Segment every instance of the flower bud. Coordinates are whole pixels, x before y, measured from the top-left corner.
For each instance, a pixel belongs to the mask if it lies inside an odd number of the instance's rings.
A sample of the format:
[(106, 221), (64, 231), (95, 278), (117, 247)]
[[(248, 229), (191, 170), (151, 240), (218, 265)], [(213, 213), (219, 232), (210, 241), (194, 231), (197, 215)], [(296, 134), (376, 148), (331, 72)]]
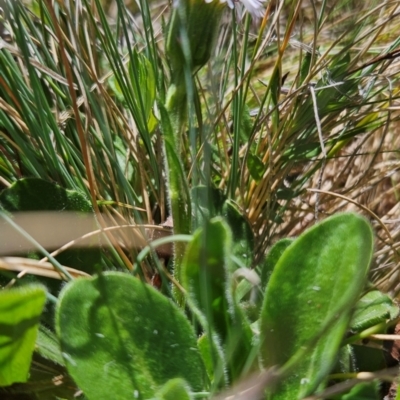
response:
[(201, 68), (209, 60), (213, 47), (224, 5), (218, 0), (214, 0), (208, 3), (204, 0), (176, 0), (173, 5), (173, 9), (167, 32), (166, 52), (171, 64), (171, 68), (174, 72), (178, 72), (182, 70), (184, 65), (189, 64), (192, 71), (194, 72)]

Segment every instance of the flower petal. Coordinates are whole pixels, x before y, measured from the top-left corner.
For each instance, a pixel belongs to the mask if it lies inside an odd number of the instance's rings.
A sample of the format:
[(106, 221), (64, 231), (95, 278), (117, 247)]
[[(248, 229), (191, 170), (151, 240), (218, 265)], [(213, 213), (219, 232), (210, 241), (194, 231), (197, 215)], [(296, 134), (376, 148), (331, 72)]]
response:
[[(253, 18), (258, 19), (263, 17), (264, 13), (264, 4), (266, 0), (220, 0), (218, 1), (222, 4), (227, 3), (228, 7), (232, 9), (233, 9), (236, 2), (241, 2), (245, 7), (247, 11), (251, 14)], [(215, 0), (203, 0), (207, 3), (210, 3)]]
[(254, 18), (262, 18), (264, 14), (264, 4), (265, 0), (240, 0), (247, 10), (252, 16)]

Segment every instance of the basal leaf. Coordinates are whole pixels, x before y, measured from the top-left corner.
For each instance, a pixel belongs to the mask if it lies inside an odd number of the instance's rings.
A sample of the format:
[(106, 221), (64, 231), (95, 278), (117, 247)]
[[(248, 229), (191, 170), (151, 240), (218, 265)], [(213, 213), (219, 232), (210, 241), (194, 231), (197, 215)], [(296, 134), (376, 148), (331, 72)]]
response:
[(40, 354), (43, 358), (50, 360), (55, 363), (63, 366), (64, 362), (62, 357), (58, 340), (54, 332), (47, 329), (44, 325), (40, 325), (36, 341), (36, 346), (35, 351)]
[(223, 207), (223, 214), (232, 232), (233, 245), (232, 246), (232, 254), (239, 258), (244, 265), (248, 267), (251, 267), (254, 256), (254, 234), (249, 222), (233, 201), (227, 200)]
[[(252, 332), (249, 324), (240, 308), (233, 298), (230, 260), (230, 255), (232, 251), (232, 237), (229, 227), (221, 217), (213, 218), (194, 234), (193, 240), (188, 245), (182, 265), (182, 284), (205, 316), (212, 331), (217, 333), (221, 339), (228, 364), (228, 369), (232, 379), (239, 376), (251, 350)], [(218, 355), (214, 354), (214, 359), (218, 360)]]
[(61, 293), (56, 316), (56, 328), (65, 362), (69, 372), (88, 399), (149, 399), (170, 379), (183, 378), (194, 391), (202, 390), (205, 373), (204, 367), (198, 350), (194, 331), (183, 313), (168, 299), (151, 287), (130, 275), (116, 272), (108, 272), (92, 279), (79, 279), (72, 282)]
[(212, 187), (213, 186), (208, 187), (204, 185), (200, 185), (192, 188), (191, 193), (192, 206), (193, 220), (192, 224), (195, 229), (202, 227), (205, 222), (214, 217), (218, 216), (222, 214), (222, 210), (225, 199), (223, 192), (219, 189)]
[[(351, 360), (355, 367), (355, 371), (365, 371), (370, 372), (379, 371), (384, 369), (388, 367), (385, 357), (385, 351), (383, 351), (382, 347), (370, 347), (367, 345), (361, 345), (353, 344), (355, 345), (350, 345), (352, 353), (352, 360)], [(374, 344), (378, 345), (379, 341)]]
[(355, 312), (351, 324), (351, 330), (357, 332), (366, 329), (386, 320), (393, 319), (397, 317), (399, 313), (399, 309), (388, 296), (377, 290), (375, 290), (368, 293), (360, 299), (356, 306)]
[(190, 392), (190, 388), (184, 380), (180, 378), (176, 378), (170, 380), (157, 392), (156, 397), (157, 400), (192, 400), (193, 398)]
[(290, 375), (280, 385), (275, 393), (269, 395), (270, 399), (298, 399), (312, 393), (333, 366), (344, 334), (349, 324), (352, 308), (364, 285), (371, 258), (373, 246), (373, 235), (369, 224), (361, 217), (354, 214), (347, 213), (337, 215), (327, 219), (304, 233), (283, 252), (269, 280), (261, 314), (261, 346), (262, 361), (265, 367), (286, 364), (295, 353), (308, 348)]
[(189, 244), (183, 260), (182, 271), (182, 284), (207, 318), (210, 324), (217, 333), (223, 337), (227, 337), (229, 312), (233, 301), (227, 289), (228, 271), (230, 262), (229, 257), (229, 252), (232, 244), (230, 230), (221, 218), (217, 217), (205, 224), (203, 229), (196, 231), (193, 239)]
[(199, 337), (198, 342), (198, 347), (203, 359), (208, 376), (211, 383), (219, 382), (221, 386), (226, 385), (227, 381), (226, 368), (226, 361), (224, 356), (224, 352), (219, 342), (219, 338), (214, 335), (213, 339), (211, 341), (206, 333)]
[(0, 292), (0, 386), (7, 386), (17, 382), (26, 382), (28, 378), (28, 374), (34, 348), (40, 317), (46, 298), (45, 290), (42, 286), (32, 285), (21, 288), (4, 290)]
[(334, 399), (341, 400), (379, 400), (381, 397), (379, 393), (379, 382), (366, 382), (364, 383), (360, 383), (354, 386), (350, 391), (350, 392), (339, 397)]
[(271, 248), (268, 253), (264, 262), (261, 267), (261, 285), (264, 290), (275, 267), (281, 256), (288, 246), (292, 243), (294, 239), (288, 238), (284, 238), (275, 243)]

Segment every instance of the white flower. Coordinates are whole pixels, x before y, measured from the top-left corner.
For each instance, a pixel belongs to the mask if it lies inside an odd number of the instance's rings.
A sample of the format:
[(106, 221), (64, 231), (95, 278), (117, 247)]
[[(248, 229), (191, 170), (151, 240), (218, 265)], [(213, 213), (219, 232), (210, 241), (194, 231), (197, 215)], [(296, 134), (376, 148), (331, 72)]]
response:
[[(227, 3), (230, 8), (233, 9), (236, 2), (239, 2), (243, 4), (247, 10), (252, 16), (254, 18), (259, 19), (257, 18), (262, 18), (264, 14), (264, 4), (266, 0), (219, 0), (221, 4), (222, 3)], [(205, 0), (206, 3), (210, 3), (215, 0)]]

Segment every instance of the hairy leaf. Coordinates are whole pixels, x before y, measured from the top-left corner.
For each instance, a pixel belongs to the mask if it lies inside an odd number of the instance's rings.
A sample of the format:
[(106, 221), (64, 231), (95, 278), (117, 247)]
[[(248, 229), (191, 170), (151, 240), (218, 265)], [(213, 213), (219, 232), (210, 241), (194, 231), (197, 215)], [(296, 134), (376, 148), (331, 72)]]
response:
[(78, 279), (68, 285), (61, 293), (56, 316), (56, 328), (65, 362), (69, 372), (88, 398), (97, 400), (115, 398), (125, 399), (129, 398), (146, 399), (153, 397), (156, 391), (169, 380), (175, 378), (183, 378), (193, 390), (202, 390), (205, 371), (197, 346), (194, 331), (181, 311), (165, 297), (154, 289), (128, 274), (109, 272), (92, 279)]
[(285, 364), (298, 352), (304, 352), (289, 375), (280, 385), (275, 394), (271, 395), (270, 399), (298, 399), (312, 392), (333, 366), (344, 334), (349, 324), (352, 308), (363, 287), (371, 258), (373, 246), (373, 237), (371, 227), (363, 218), (354, 214), (347, 213), (337, 215), (327, 219), (304, 233), (287, 248), (279, 259), (268, 284), (261, 315), (261, 346), (262, 361), (265, 367)]
[(368, 328), (386, 320), (396, 318), (399, 313), (399, 309), (388, 296), (377, 290), (375, 290), (368, 293), (360, 299), (356, 306), (355, 312), (351, 324), (352, 331), (360, 331)]

